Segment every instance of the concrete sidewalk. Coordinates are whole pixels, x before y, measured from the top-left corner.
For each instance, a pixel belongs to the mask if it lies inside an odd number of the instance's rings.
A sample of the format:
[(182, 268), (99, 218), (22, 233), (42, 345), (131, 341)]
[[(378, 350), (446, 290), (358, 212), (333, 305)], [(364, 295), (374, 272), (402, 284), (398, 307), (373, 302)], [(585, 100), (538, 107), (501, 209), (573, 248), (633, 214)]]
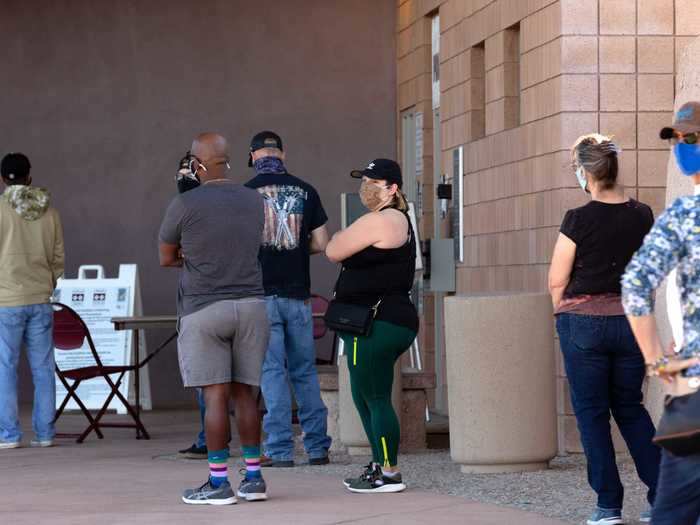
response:
[[(174, 459), (173, 452), (190, 444), (197, 428), (197, 412), (163, 411), (147, 414), (145, 420), (152, 437), (151, 441), (136, 441), (133, 432), (120, 429), (104, 429), (105, 439), (100, 441), (93, 434), (82, 446), (62, 438), (58, 447), (46, 449), (26, 448), (0, 451), (0, 523), (17, 525), (158, 524), (208, 524), (223, 520), (244, 523), (314, 525), (348, 523), (413, 524), (438, 523), (442, 525), (463, 524), (522, 524), (555, 525), (563, 522), (512, 509), (469, 502), (461, 498), (437, 495), (410, 489), (401, 494), (367, 495), (350, 494), (343, 486), (341, 480), (324, 474), (323, 467), (318, 467), (318, 474), (301, 473), (293, 469), (264, 469), (270, 500), (257, 503), (240, 502), (233, 506), (217, 507), (184, 505), (180, 499), (181, 490), (202, 484), (208, 472), (206, 462)], [(59, 422), (59, 431), (74, 431), (84, 426), (82, 416), (63, 416)], [(232, 482), (237, 484), (239, 458), (233, 458), (231, 466)], [(30, 414), (24, 413), (24, 421), (30, 421)], [(232, 445), (232, 453), (238, 453), (236, 446)]]

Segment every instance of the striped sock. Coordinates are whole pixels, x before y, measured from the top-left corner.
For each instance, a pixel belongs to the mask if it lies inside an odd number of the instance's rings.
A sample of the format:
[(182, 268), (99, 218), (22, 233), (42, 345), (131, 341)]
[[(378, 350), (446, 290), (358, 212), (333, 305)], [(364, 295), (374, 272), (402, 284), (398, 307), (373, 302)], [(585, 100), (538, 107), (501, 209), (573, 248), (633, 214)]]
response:
[(241, 446), (246, 468), (246, 479), (258, 479), (262, 477), (260, 463), (260, 446)]
[(223, 483), (228, 481), (227, 464), (229, 456), (229, 452), (227, 448), (221, 450), (208, 452), (208, 459), (210, 471), (210, 482), (213, 487), (217, 488)]

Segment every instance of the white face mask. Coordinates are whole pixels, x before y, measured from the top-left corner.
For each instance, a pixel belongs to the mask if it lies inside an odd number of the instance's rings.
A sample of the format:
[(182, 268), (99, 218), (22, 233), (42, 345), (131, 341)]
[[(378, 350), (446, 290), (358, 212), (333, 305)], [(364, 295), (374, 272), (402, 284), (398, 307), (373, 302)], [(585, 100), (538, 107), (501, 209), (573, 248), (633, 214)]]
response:
[(588, 185), (587, 180), (585, 174), (584, 168), (581, 166), (577, 168), (576, 173), (577, 180), (581, 188), (586, 193), (587, 183)]

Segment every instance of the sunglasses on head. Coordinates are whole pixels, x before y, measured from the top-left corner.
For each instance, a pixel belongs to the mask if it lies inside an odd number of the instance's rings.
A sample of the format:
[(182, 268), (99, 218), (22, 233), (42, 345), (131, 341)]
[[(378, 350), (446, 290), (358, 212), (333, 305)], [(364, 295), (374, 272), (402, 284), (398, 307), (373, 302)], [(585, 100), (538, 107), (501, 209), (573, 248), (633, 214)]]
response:
[(693, 145), (698, 144), (699, 140), (698, 132), (694, 132), (685, 134), (678, 132), (674, 132), (674, 136), (668, 140), (672, 144), (684, 143), (686, 144)]

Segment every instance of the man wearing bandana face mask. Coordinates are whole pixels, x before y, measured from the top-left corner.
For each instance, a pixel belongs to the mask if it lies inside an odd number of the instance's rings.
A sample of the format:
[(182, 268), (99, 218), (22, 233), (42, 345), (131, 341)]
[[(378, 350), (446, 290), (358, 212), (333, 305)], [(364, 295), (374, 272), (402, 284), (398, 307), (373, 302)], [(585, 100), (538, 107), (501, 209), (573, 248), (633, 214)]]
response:
[(290, 389), (291, 384), (298, 409), (298, 418), (304, 434), (304, 446), (311, 465), (326, 465), (329, 461), (328, 456), (331, 440), (327, 433), (327, 409), (322, 401), (316, 366), (310, 293), (310, 255), (323, 252), (328, 241), (326, 226), (327, 218), (318, 193), (310, 184), (288, 172), (284, 164), (285, 154), (281, 138), (273, 131), (263, 131), (252, 137), (247, 164), (255, 169), (256, 175), (245, 185), (258, 191), (265, 200), (265, 223), (259, 257), (262, 266), (265, 295), (270, 326), (270, 340), (262, 371), (261, 388), (267, 411), (263, 421), (266, 437), (262, 465), (270, 467), (294, 467), (294, 448)]
[[(687, 102), (677, 111), (672, 127), (662, 128), (660, 138), (670, 141), (677, 164), (683, 175), (692, 177), (695, 188), (694, 195), (680, 196), (663, 212), (628, 266), (623, 279), (623, 300), (630, 323), (646, 361), (649, 375), (664, 380), (667, 393), (672, 397), (666, 400), (671, 405), (686, 400), (691, 407), (700, 385), (700, 311), (697, 306), (700, 302), (700, 212), (700, 147), (697, 142), (700, 131), (700, 102)], [(695, 525), (700, 522), (700, 453), (685, 455), (675, 455), (663, 449), (657, 495), (652, 511), (652, 522), (656, 525)], [(682, 316), (682, 341), (676, 341), (678, 347), (673, 351), (666, 352), (661, 342), (654, 314), (654, 292), (672, 270), (676, 271), (675, 280), (679, 293)]]

